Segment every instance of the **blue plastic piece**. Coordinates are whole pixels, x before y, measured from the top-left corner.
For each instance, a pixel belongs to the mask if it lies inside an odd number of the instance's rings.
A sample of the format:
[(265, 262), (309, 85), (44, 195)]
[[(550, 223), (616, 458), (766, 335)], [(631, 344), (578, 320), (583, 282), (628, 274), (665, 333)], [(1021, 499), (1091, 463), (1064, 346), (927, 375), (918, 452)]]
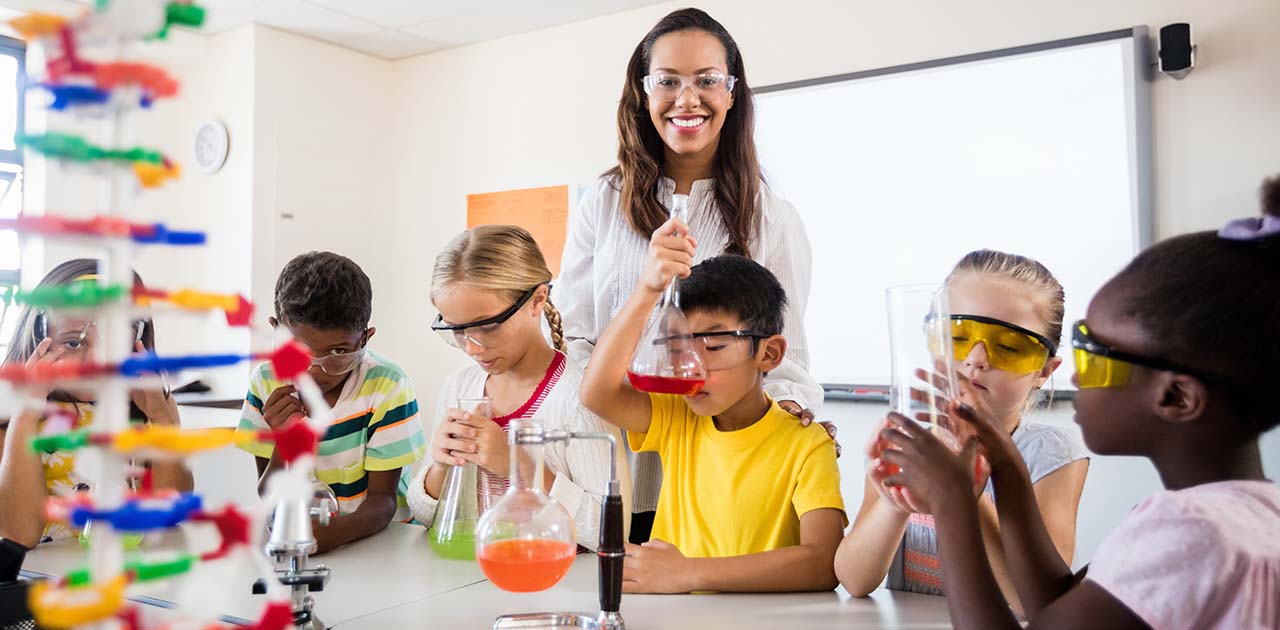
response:
[(206, 241), (206, 233), (197, 231), (180, 231), (170, 230), (162, 223), (152, 223), (153, 233), (149, 235), (136, 235), (132, 237), (134, 241), (141, 244), (162, 244), (184, 246), (203, 245)]
[(39, 86), (47, 91), (54, 97), (49, 109), (57, 111), (64, 111), (71, 107), (81, 105), (102, 105), (108, 103), (111, 92), (91, 86), (70, 84), (66, 85), (59, 85), (40, 82)]
[(136, 499), (129, 499), (119, 508), (108, 510), (102, 510), (80, 506), (72, 509), (70, 515), (71, 524), (78, 529), (91, 520), (108, 522), (114, 530), (129, 532), (141, 532), (174, 527), (187, 519), (193, 511), (200, 510), (202, 506), (202, 500), (197, 494), (181, 493), (168, 505), (143, 506), (143, 501)]
[(197, 231), (168, 231), (166, 234), (166, 243), (170, 245), (180, 245), (184, 246), (201, 245), (206, 244), (206, 233)]
[(151, 353), (135, 354), (122, 362), (119, 368), (121, 374), (132, 377), (150, 373), (173, 372), (186, 369), (221, 367), (235, 365), (249, 357), (234, 354), (161, 357)]

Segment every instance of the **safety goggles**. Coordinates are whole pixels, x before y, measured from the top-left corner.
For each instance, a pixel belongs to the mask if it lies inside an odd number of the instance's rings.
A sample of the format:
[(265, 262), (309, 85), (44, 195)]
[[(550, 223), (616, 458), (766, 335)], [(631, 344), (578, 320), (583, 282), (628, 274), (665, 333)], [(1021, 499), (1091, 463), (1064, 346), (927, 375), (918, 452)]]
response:
[(715, 331), (692, 333), (695, 348), (708, 371), (717, 371), (732, 368), (755, 354), (755, 340), (767, 338), (771, 335), (755, 331), (745, 330), (734, 330), (732, 331)]
[(990, 367), (1019, 375), (1032, 373), (1042, 369), (1050, 357), (1056, 354), (1056, 345), (1045, 336), (1022, 327), (998, 319), (974, 315), (959, 314), (950, 316), (952, 350), (953, 358), (958, 361), (964, 361), (979, 342), (983, 343)]
[(468, 341), (482, 348), (490, 348), (499, 340), (502, 325), (517, 313), (532, 297), (540, 285), (536, 285), (527, 291), (509, 308), (495, 316), (463, 324), (449, 324), (444, 321), (442, 315), (438, 314), (431, 328), (447, 343), (456, 348), (465, 349)]
[[(332, 376), (339, 376), (354, 371), (366, 354), (366, 346), (369, 336), (369, 331), (367, 328), (361, 335), (355, 350), (351, 351), (344, 351), (318, 356), (312, 355), (310, 367), (317, 367), (325, 374)], [(277, 324), (276, 329), (277, 333), (273, 340), (273, 346), (279, 347), (287, 338), (279, 330), (285, 324)]]
[(1133, 366), (1139, 366), (1160, 371), (1169, 371), (1192, 375), (1207, 381), (1213, 380), (1199, 375), (1192, 371), (1163, 360), (1131, 354), (1109, 347), (1091, 336), (1084, 320), (1080, 320), (1073, 325), (1072, 344), (1076, 369), (1077, 386), (1081, 389), (1106, 388), (1116, 388), (1126, 386), (1132, 378)]
[[(103, 342), (101, 328), (95, 320), (72, 316), (52, 315), (42, 310), (35, 314), (33, 322), (34, 343), (38, 344), (47, 337), (53, 337), (51, 351), (61, 349), (66, 357), (87, 357), (91, 348)], [(133, 352), (135, 344), (142, 341), (148, 319), (136, 319), (131, 321), (129, 333), (131, 340), (128, 351)]]
[(731, 93), (737, 81), (736, 77), (715, 71), (711, 71), (692, 76), (662, 72), (646, 75), (643, 79), (643, 85), (646, 93), (661, 102), (672, 102), (678, 99), (685, 89), (692, 89), (700, 101), (715, 101)]

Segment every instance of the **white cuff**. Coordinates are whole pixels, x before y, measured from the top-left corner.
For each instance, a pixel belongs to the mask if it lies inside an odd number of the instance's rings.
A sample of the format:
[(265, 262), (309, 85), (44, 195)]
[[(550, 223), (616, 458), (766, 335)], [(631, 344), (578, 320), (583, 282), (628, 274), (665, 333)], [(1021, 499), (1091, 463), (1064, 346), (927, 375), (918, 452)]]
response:
[(583, 500), (587, 495), (586, 491), (562, 474), (557, 474), (549, 493), (551, 497), (562, 505), (570, 515), (578, 514)]
[(427, 463), (411, 480), (406, 491), (406, 499), (410, 512), (417, 523), (425, 527), (431, 527), (438, 505), (438, 500), (427, 494), (424, 485), (425, 478), (433, 465)]

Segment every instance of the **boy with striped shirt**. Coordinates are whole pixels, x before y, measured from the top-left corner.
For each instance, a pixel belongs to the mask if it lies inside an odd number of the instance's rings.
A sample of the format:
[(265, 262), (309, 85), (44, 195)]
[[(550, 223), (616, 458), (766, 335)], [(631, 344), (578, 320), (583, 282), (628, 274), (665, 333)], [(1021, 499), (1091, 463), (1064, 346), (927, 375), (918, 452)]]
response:
[[(333, 409), (335, 420), (319, 442), (316, 466), (317, 477), (332, 488), (339, 501), (339, 516), (315, 531), (319, 554), (366, 537), (384, 529), (397, 512), (400, 472), (422, 458), (426, 448), (411, 380), (397, 365), (365, 348), (376, 329), (368, 326), (371, 313), (372, 292), (368, 277), (352, 260), (330, 252), (311, 252), (292, 259), (281, 272), (275, 288), (275, 316), (269, 319), (273, 327), (283, 327), (310, 349), (314, 358), (309, 372)], [(254, 369), (239, 426), (240, 430), (255, 431), (282, 426), (294, 416), (308, 413), (293, 385), (276, 379), (268, 362)], [(251, 442), (241, 446), (256, 457), (260, 493), (265, 491), (265, 480), (282, 465), (271, 443)]]

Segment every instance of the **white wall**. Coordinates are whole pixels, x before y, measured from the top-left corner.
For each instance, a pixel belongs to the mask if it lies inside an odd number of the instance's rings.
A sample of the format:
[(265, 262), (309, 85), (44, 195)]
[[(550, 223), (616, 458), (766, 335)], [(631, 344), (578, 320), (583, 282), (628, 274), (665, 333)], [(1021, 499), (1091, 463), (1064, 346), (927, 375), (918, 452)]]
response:
[[(1157, 236), (1217, 227), (1228, 219), (1257, 212), (1256, 189), (1263, 176), (1280, 170), (1280, 81), (1275, 81), (1280, 35), (1280, 4), (1272, 0), (1125, 0), (1090, 0), (1072, 3), (1014, 0), (955, 3), (939, 0), (927, 2), (710, 0), (696, 3), (725, 24), (741, 46), (752, 85), (759, 86), (1094, 33), (1145, 24), (1154, 30), (1168, 22), (1191, 21), (1199, 44), (1198, 67), (1185, 81), (1158, 78), (1153, 89)], [(521, 187), (585, 183), (612, 164), (616, 149), (615, 112), (630, 51), (655, 21), (684, 3), (668, 3), (404, 60), (394, 63), (400, 163), (394, 177), (396, 286), (390, 313), (379, 303), (382, 334), (416, 382), (426, 410), (434, 408), (436, 384), (465, 359), (424, 331), (433, 312), (425, 292), (433, 254), (465, 225), (465, 194)], [(1082, 505), (1078, 559), (1083, 562), (1134, 501), (1159, 486), (1152, 468), (1142, 459), (1109, 458), (1095, 462)], [(847, 450), (861, 446), (873, 418), (884, 415), (882, 406), (833, 403), (824, 414), (838, 423)], [(857, 462), (843, 462), (846, 498), (854, 510), (861, 496)], [(1280, 476), (1280, 431), (1263, 441), (1268, 473)], [(1051, 421), (1070, 422), (1068, 410), (1053, 411)]]
[[(390, 174), (401, 157), (391, 151), (390, 136), (397, 131), (391, 102), (396, 96), (391, 63), (346, 49), (256, 25), (253, 98), (255, 107), (253, 189), (254, 216), (252, 233), (253, 299), (259, 304), (262, 323), (273, 311), (274, 283), (280, 269), (294, 255), (314, 250), (331, 250), (356, 260), (370, 277), (374, 288), (375, 327), (389, 314), (390, 295), (413, 282), (410, 276), (391, 272), (398, 260), (387, 246), (393, 229)], [(372, 342), (375, 349), (391, 349), (381, 334)], [(271, 341), (265, 337), (255, 341), (258, 347)], [(389, 352), (394, 358), (407, 354), (399, 350)], [(410, 321), (401, 325), (411, 330)]]

